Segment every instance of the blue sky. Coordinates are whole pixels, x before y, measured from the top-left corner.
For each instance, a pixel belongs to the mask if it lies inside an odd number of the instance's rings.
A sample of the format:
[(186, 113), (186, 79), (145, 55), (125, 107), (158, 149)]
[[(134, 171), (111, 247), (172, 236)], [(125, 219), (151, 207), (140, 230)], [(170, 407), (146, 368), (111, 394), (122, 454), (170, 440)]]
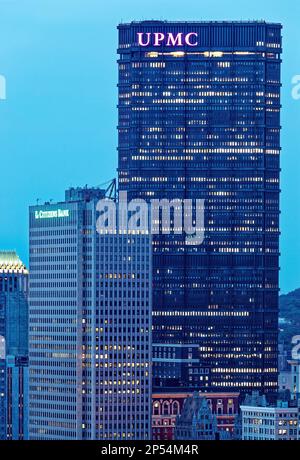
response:
[(28, 238), (27, 209), (29, 204), (35, 204), (37, 200), (62, 199), (65, 188), (74, 185), (99, 185), (116, 176), (117, 162), (117, 108), (117, 67), (116, 63), (117, 35), (116, 27), (119, 22), (146, 19), (190, 20), (233, 20), (262, 19), (283, 23), (284, 29), (283, 81), (282, 98), (282, 136), (281, 257), (281, 288), (283, 293), (300, 287), (300, 179), (300, 100), (294, 100), (291, 95), (292, 87), (291, 82), (293, 75), (300, 75), (300, 2), (295, 0), (286, 1), (272, 0), (233, 1), (229, 0), (171, 0), (42, 0), (0, 0), (0, 74), (5, 76), (7, 83), (7, 99), (0, 102), (0, 249), (16, 249), (24, 260), (28, 262)]

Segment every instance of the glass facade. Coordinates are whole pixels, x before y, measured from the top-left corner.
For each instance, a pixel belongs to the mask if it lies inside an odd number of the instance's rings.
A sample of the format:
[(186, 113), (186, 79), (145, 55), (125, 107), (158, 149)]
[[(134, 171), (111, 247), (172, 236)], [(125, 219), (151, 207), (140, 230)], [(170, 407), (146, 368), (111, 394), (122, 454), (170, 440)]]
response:
[(281, 25), (262, 22), (177, 22), (146, 21), (119, 25), (119, 190), (128, 192), (129, 198), (205, 199), (205, 239), (202, 245), (192, 246), (186, 244), (184, 235), (155, 235), (153, 242), (153, 339), (154, 387), (193, 388), (211, 391), (246, 391), (253, 388), (272, 393), (277, 387), (278, 284), (279, 262), (280, 84), (281, 48)]
[(28, 317), (28, 271), (15, 252), (11, 251), (0, 251), (0, 440), (21, 440), (28, 439)]

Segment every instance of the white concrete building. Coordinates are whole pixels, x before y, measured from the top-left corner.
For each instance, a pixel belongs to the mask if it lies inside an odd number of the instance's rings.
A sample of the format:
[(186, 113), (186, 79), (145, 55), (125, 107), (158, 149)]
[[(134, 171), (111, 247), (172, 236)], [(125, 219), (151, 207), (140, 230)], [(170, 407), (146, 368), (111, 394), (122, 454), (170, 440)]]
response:
[(256, 401), (256, 405), (252, 405), (250, 401), (246, 398), (245, 402), (241, 407), (242, 435), (242, 440), (295, 440), (300, 439), (299, 434), (299, 407), (293, 407), (287, 402), (279, 401), (276, 406), (269, 406), (267, 405), (264, 397), (260, 397), (260, 401)]

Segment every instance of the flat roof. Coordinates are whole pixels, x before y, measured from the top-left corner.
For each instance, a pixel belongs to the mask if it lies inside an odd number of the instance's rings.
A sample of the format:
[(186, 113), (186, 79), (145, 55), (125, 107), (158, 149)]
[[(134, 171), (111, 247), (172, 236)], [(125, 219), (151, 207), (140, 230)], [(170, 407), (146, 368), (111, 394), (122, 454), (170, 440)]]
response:
[(134, 20), (130, 22), (126, 22), (122, 23), (122, 21), (117, 27), (136, 25), (145, 24), (145, 25), (149, 24), (159, 24), (163, 25), (165, 24), (176, 25), (180, 24), (185, 25), (191, 24), (196, 25), (196, 24), (203, 25), (223, 25), (230, 24), (239, 25), (237, 24), (246, 25), (272, 25), (282, 27), (282, 23), (269, 22), (263, 19), (257, 20), (215, 20), (217, 21), (211, 20), (207, 21), (203, 20), (195, 21), (197, 20), (190, 20), (192, 21), (184, 20), (173, 21), (165, 20), (157, 20), (154, 19), (150, 20)]

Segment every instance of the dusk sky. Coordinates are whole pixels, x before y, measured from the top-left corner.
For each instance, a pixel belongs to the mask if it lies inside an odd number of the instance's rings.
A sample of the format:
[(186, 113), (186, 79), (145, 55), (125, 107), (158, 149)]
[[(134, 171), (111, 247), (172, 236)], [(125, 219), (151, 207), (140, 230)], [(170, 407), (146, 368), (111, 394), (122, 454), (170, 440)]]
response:
[(282, 125), (281, 226), (281, 289), (283, 293), (300, 287), (300, 180), (300, 101), (292, 98), (292, 78), (300, 73), (300, 47), (299, 30), (300, 4), (299, 0), (280, 1), (274, 0), (231, 1), (227, 0), (188, 0), (184, 2), (180, 0), (54, 0), (0, 0), (0, 74), (6, 78), (7, 92), (6, 100), (0, 100), (0, 168), (1, 176), (0, 215), (0, 249), (16, 249), (24, 262), (28, 263), (28, 206), (39, 201), (60, 200), (69, 186), (100, 185), (116, 176), (117, 158), (117, 53), (117, 26), (119, 22), (148, 19), (183, 20), (263, 20), (283, 23)]

